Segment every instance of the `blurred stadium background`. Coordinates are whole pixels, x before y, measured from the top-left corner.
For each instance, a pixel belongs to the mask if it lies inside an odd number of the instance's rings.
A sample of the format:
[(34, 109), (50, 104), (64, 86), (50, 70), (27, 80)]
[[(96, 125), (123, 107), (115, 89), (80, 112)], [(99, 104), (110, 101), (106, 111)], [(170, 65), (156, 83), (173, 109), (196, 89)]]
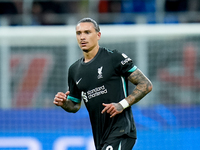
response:
[[(136, 65), (150, 78), (153, 83), (154, 87), (153, 91), (137, 104), (131, 107), (132, 109), (138, 131), (138, 140), (133, 150), (198, 150), (200, 146), (200, 66), (200, 0), (0, 0), (0, 150), (94, 150), (93, 142), (90, 124), (84, 104), (80, 111), (75, 114), (67, 113), (60, 108), (53, 105), (53, 99), (55, 94), (59, 91), (65, 92), (67, 89), (67, 69), (74, 61), (83, 55), (76, 42), (75, 33), (75, 25), (77, 21), (83, 17), (91, 17), (98, 21), (101, 25), (102, 37), (100, 41), (100, 45), (113, 49), (117, 48), (120, 51), (124, 52), (131, 57)], [(135, 88), (130, 85), (130, 89)]]

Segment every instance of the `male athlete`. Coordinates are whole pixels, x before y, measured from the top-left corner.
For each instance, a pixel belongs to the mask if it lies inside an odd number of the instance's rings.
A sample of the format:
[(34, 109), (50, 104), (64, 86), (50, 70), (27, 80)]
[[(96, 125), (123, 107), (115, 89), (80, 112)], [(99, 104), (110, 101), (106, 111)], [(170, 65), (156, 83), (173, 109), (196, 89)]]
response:
[[(101, 36), (99, 25), (92, 18), (83, 18), (78, 23), (76, 27), (76, 35), (79, 46), (83, 52), (83, 57), (70, 66), (68, 74), (68, 80), (69, 90), (65, 93), (59, 92), (55, 95), (54, 104), (61, 107), (68, 112), (77, 112), (81, 106), (81, 100), (83, 100), (89, 113), (91, 123), (95, 146), (97, 150), (132, 150), (136, 140), (136, 129), (131, 109), (131, 105), (136, 103), (152, 90), (152, 84), (148, 78), (135, 66), (130, 58), (123, 53), (120, 53), (115, 50), (112, 51), (106, 48), (100, 47), (98, 42)], [(137, 86), (130, 95), (127, 95), (127, 84), (128, 80)]]

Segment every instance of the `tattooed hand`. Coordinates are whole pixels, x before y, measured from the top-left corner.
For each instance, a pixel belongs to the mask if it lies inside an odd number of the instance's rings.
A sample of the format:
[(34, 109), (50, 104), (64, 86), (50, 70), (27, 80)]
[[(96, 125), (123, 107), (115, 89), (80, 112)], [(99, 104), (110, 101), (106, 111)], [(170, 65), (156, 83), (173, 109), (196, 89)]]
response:
[(123, 111), (123, 108), (121, 104), (117, 103), (105, 104), (103, 103), (102, 105), (106, 107), (103, 109), (101, 113), (103, 114), (105, 112), (109, 113), (111, 116), (110, 115), (111, 118), (120, 113)]

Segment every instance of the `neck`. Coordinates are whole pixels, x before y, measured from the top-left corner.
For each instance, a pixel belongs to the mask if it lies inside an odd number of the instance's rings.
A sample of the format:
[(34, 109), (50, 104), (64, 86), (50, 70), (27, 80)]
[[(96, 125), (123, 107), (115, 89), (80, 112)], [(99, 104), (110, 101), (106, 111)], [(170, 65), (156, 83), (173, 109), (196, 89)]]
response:
[(90, 61), (95, 57), (98, 52), (99, 48), (99, 46), (96, 46), (96, 47), (89, 51), (83, 51), (84, 59), (85, 64), (86, 63)]

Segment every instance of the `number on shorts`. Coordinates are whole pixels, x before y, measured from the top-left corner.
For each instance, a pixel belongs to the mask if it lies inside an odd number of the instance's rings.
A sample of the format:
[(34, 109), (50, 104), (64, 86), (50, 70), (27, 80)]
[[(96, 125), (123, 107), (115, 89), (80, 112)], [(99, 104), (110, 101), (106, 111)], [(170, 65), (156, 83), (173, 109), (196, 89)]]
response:
[(106, 147), (106, 150), (113, 150), (113, 147), (109, 145), (109, 146)]

